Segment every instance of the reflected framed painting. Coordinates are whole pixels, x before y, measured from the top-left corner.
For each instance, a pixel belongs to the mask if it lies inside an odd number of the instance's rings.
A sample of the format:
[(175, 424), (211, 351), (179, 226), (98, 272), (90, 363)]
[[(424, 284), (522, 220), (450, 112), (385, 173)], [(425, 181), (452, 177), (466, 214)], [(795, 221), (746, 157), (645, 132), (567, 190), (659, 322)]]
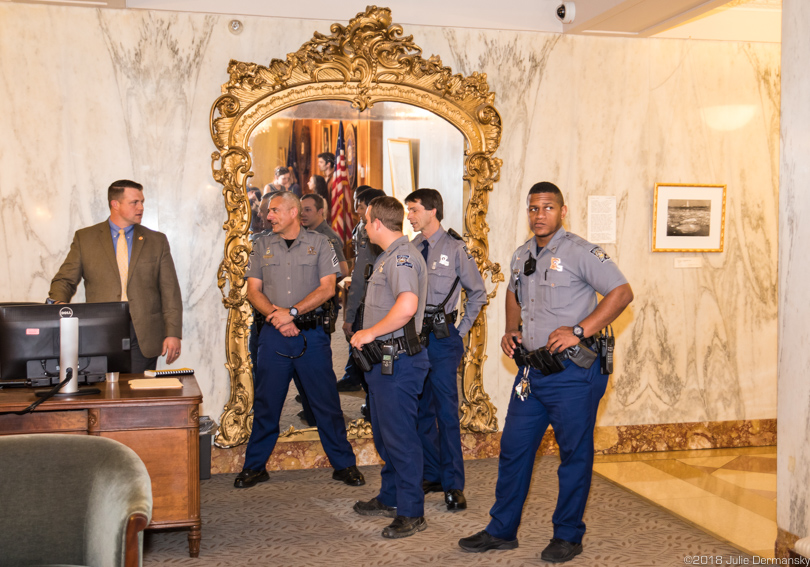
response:
[(416, 185), (412, 143), (410, 139), (399, 138), (399, 139), (387, 139), (388, 147), (389, 164), (392, 180), (393, 196), (403, 202), (405, 197), (416, 189)]
[(724, 242), (726, 185), (698, 185), (657, 183), (655, 187), (654, 200), (652, 252), (723, 252)]

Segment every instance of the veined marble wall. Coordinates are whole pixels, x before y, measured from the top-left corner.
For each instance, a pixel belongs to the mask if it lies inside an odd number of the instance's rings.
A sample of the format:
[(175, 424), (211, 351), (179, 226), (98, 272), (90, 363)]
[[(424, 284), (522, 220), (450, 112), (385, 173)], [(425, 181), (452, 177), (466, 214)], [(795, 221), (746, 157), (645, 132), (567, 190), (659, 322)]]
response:
[(800, 538), (810, 536), (810, 368), (807, 363), (807, 348), (810, 343), (810, 329), (807, 322), (810, 314), (807, 292), (810, 270), (805, 251), (806, 244), (810, 239), (810, 224), (802, 222), (810, 218), (810, 196), (806, 190), (810, 181), (810, 111), (810, 76), (807, 71), (810, 60), (810, 5), (800, 0), (784, 0), (782, 19), (783, 54), (782, 59), (784, 95), (782, 99), (781, 152), (779, 211), (779, 313), (778, 390), (777, 520), (780, 531), (779, 538), (792, 545), (796, 538), (785, 537), (784, 531)]
[[(383, 189), (388, 195), (393, 195), (388, 139), (411, 139), (416, 173), (416, 188), (436, 188), (442, 193), (443, 207), (443, 225), (445, 229), (453, 228), (460, 234), (464, 234), (464, 207), (466, 203), (464, 197), (464, 153), (465, 140), (460, 131), (443, 119), (435, 118), (431, 120), (392, 120), (383, 122), (382, 142), (383, 146)], [(405, 230), (411, 230), (410, 224), (406, 221)], [(394, 196), (404, 198), (407, 194)]]
[[(426, 56), (437, 53), (456, 73), (486, 72), (504, 122), (501, 179), (491, 197), (491, 257), (506, 268), (514, 248), (529, 237), (523, 203), (529, 185), (540, 180), (553, 180), (564, 190), (570, 209), (568, 228), (585, 236), (587, 195), (618, 196), (618, 244), (605, 246), (632, 283), (637, 299), (619, 323), (617, 368), (600, 415), (599, 425), (774, 418), (776, 403), (776, 264), (779, 91), (779, 46), (767, 44), (613, 39), (550, 34), (407, 26)], [(166, 233), (173, 247), (186, 307), (183, 364), (197, 368), (207, 413), (217, 418), (229, 392), (223, 334), (225, 316), (216, 284), (216, 269), (222, 256), (224, 210), (221, 193), (210, 174), (209, 108), (220, 92), (229, 59), (267, 63), (297, 49), (316, 30), (328, 32), (325, 22), (243, 17), (244, 32), (237, 36), (227, 30), (228, 16), (66, 8), (4, 3), (0, 5), (0, 89), (6, 103), (0, 147), (0, 190), (4, 260), (0, 260), (0, 300), (42, 300), (76, 229), (106, 218), (105, 188), (115, 178), (132, 177), (146, 184), (147, 210), (143, 224)], [(728, 184), (725, 253), (702, 255), (702, 269), (675, 270), (672, 254), (652, 254), (649, 250), (654, 182)], [(515, 367), (499, 352), (505, 285), (490, 308), (485, 384), (503, 421)], [(731, 123), (740, 107), (747, 121)]]

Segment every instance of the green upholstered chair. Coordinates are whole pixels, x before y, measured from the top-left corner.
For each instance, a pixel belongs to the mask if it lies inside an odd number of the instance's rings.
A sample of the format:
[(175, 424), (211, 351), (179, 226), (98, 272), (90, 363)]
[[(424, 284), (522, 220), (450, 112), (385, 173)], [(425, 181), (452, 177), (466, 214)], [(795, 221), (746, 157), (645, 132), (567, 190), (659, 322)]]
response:
[(101, 437), (58, 434), (0, 435), (0, 564), (18, 566), (41, 565), (81, 565), (95, 567), (120, 566), (134, 567), (141, 564), (143, 530), (151, 519), (152, 495), (150, 478), (145, 466), (135, 452), (119, 442)]

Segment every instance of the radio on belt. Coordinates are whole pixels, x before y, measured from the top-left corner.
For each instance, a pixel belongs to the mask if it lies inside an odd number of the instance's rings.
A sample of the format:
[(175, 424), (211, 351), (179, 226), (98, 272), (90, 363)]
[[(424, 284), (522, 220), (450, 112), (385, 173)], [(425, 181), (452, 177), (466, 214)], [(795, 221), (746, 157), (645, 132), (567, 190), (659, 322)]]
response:
[(395, 351), (395, 346), (392, 344), (384, 344), (382, 347), (382, 360), (381, 375), (393, 375), (393, 371)]

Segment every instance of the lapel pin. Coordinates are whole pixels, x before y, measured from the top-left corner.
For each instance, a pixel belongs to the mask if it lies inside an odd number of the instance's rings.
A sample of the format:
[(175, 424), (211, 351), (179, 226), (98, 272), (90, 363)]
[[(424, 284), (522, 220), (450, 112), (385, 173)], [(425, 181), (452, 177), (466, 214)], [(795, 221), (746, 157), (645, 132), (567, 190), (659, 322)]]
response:
[(139, 236), (139, 240), (143, 240), (143, 236)]

